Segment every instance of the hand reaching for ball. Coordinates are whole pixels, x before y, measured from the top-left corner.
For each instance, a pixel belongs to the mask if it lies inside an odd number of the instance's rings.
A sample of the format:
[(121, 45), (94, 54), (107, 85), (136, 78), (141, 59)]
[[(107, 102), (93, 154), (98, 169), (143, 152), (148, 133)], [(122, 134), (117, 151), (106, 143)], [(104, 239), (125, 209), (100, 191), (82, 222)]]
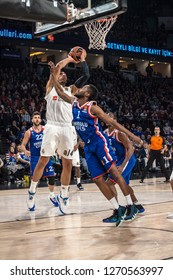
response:
[(77, 47), (73, 47), (70, 51), (68, 55), (69, 58), (72, 58), (72, 61), (70, 62), (78, 63), (84, 61), (85, 61), (86, 55), (87, 55), (86, 50), (79, 46), (75, 46)]

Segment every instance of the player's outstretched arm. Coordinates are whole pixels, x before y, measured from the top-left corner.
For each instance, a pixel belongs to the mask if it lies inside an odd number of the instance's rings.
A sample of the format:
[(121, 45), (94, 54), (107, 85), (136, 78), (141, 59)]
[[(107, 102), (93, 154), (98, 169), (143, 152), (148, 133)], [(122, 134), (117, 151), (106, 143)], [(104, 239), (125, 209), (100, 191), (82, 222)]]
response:
[(115, 120), (114, 120), (105, 113), (99, 106), (93, 105), (92, 105), (91, 109), (91, 113), (96, 116), (104, 122), (104, 123), (109, 124), (113, 126), (117, 129), (127, 134), (132, 140), (141, 145), (142, 144), (142, 140), (138, 137), (136, 136), (123, 126)]
[(56, 64), (55, 69), (56, 71), (55, 72), (57, 76), (58, 76), (61, 70), (70, 63), (79, 63), (77, 62), (70, 56), (68, 56), (68, 57), (60, 61)]
[(68, 95), (64, 93), (63, 89), (57, 80), (56, 77), (55, 71), (52, 71), (52, 74), (54, 86), (60, 98), (61, 98), (65, 101), (72, 104), (75, 99), (75, 97), (71, 96)]
[(124, 133), (120, 131), (118, 131), (118, 138), (121, 142), (125, 148), (126, 152), (125, 151), (125, 156), (124, 160), (121, 165), (121, 170), (123, 170), (123, 169), (126, 165), (127, 163), (130, 159), (134, 152), (134, 149), (132, 143), (129, 139), (127, 135)]
[(86, 52), (84, 48), (82, 51), (82, 54), (80, 60), (81, 66), (81, 70), (82, 72), (80, 78), (75, 81), (74, 85), (71, 85), (72, 94), (74, 95), (78, 90), (80, 88), (85, 85), (88, 80), (90, 77), (89, 69), (87, 63), (85, 59), (86, 57)]

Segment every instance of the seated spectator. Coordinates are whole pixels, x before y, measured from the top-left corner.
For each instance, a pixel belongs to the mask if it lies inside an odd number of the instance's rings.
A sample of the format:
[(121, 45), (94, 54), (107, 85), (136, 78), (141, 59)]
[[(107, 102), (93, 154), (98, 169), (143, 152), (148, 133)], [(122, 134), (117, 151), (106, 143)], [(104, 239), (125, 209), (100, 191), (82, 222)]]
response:
[(23, 170), (22, 172), (23, 166), (21, 164), (17, 164), (17, 153), (16, 155), (15, 150), (13, 146), (10, 146), (9, 151), (6, 155), (6, 163), (7, 161), (6, 167), (11, 174), (11, 177), (12, 181), (18, 181), (23, 179)]
[(0, 184), (3, 184), (8, 182), (8, 169), (5, 167), (4, 162), (0, 157)]
[(166, 145), (166, 147), (164, 151), (164, 156), (163, 154), (165, 164), (165, 168), (170, 169), (172, 164), (172, 159), (171, 146)]

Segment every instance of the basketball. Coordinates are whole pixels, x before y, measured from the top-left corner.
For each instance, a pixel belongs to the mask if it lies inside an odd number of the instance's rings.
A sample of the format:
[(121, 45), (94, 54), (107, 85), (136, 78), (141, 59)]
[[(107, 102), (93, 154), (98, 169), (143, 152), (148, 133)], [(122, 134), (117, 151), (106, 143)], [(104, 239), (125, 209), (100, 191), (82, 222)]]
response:
[(83, 49), (83, 48), (79, 46), (74, 46), (76, 47), (73, 47), (70, 51), (68, 55), (72, 57), (75, 61), (79, 62), (80, 60)]

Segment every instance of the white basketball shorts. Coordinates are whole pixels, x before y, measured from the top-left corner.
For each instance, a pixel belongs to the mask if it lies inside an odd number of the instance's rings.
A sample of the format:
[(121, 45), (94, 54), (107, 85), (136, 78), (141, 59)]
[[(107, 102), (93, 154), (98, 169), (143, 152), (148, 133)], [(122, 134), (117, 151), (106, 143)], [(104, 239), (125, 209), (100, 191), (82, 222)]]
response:
[(72, 166), (76, 167), (80, 167), (80, 160), (79, 151), (77, 148), (77, 150), (73, 152), (72, 162)]
[(71, 126), (63, 126), (51, 124), (47, 123), (49, 124), (46, 124), (44, 129), (43, 138), (41, 149), (41, 156), (47, 156), (47, 157), (55, 155), (55, 150), (62, 157), (66, 158), (67, 159), (72, 159), (73, 155), (74, 144), (73, 135), (73, 127)]

